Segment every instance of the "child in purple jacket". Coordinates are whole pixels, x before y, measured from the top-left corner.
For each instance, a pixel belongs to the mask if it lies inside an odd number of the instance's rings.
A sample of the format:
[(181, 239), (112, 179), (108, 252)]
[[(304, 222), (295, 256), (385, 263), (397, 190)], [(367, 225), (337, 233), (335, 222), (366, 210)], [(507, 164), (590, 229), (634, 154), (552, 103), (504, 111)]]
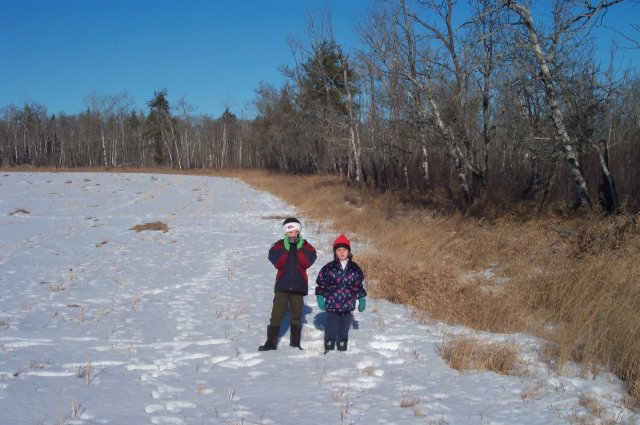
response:
[(338, 351), (347, 351), (348, 335), (352, 320), (352, 312), (356, 307), (356, 299), (358, 311), (363, 312), (366, 307), (366, 291), (364, 287), (364, 275), (358, 264), (353, 261), (351, 251), (350, 240), (342, 233), (333, 243), (334, 260), (323, 266), (318, 275), (316, 281), (317, 285), (315, 291), (317, 302), (320, 309), (326, 312), (325, 330), (324, 339), (325, 354), (334, 349), (337, 343)]

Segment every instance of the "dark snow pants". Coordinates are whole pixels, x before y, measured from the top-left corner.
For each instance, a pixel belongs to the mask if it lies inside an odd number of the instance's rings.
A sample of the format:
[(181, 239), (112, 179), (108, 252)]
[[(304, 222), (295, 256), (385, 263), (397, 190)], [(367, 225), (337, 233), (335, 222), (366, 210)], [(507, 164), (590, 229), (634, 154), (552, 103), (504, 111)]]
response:
[(348, 335), (352, 320), (352, 312), (326, 312), (325, 329), (325, 341), (330, 340), (338, 340), (336, 341), (348, 340)]
[(290, 319), (291, 324), (295, 326), (301, 326), (302, 309), (304, 304), (303, 295), (285, 292), (276, 292), (274, 296), (271, 316), (270, 325), (279, 327), (286, 313), (288, 307), (289, 307)]

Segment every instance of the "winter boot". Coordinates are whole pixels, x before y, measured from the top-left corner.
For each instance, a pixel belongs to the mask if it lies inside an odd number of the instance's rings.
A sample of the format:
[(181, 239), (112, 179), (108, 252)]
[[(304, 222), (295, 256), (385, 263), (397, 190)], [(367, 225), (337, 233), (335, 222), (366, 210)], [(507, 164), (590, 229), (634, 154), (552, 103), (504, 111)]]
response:
[(300, 346), (301, 338), (302, 326), (300, 325), (293, 325), (292, 323), (290, 331), (290, 346), (292, 347), (296, 347), (302, 350), (302, 347)]
[(267, 340), (264, 344), (259, 347), (259, 351), (263, 351), (276, 350), (277, 348), (278, 338), (280, 326), (269, 325), (267, 328)]
[(347, 351), (347, 347), (348, 339), (343, 339), (339, 341), (338, 342), (337, 347), (338, 351)]
[(324, 341), (324, 347), (325, 349), (324, 354), (326, 354), (330, 351), (334, 350), (335, 348), (335, 339), (329, 339)]

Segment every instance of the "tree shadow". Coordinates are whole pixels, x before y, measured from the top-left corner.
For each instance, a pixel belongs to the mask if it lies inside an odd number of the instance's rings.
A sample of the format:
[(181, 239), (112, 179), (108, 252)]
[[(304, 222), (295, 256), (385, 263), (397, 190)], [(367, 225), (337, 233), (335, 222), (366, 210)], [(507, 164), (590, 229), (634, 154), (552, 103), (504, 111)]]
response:
[[(314, 318), (314, 325), (316, 329), (324, 331), (327, 314), (326, 312), (319, 312)], [(355, 314), (352, 314), (352, 318), (351, 327), (353, 329), (359, 329), (360, 325), (359, 326), (359, 322), (356, 318)]]

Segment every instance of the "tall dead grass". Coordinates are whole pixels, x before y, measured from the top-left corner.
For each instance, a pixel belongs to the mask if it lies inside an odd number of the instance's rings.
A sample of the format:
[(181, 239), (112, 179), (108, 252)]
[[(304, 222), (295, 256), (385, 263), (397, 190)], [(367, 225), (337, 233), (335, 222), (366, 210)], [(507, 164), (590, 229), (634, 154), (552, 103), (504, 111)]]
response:
[(335, 232), (348, 232), (358, 242), (369, 242), (375, 249), (355, 254), (368, 277), (370, 295), (395, 302), (412, 305), (424, 312), (426, 318), (461, 324), (474, 329), (496, 332), (524, 332), (542, 337), (550, 341), (554, 354), (553, 363), (559, 365), (566, 361), (578, 361), (596, 371), (604, 369), (614, 372), (628, 383), (629, 393), (637, 399), (640, 395), (640, 226), (629, 216), (606, 217), (602, 216), (565, 217), (550, 215), (524, 218), (517, 214), (508, 214), (491, 221), (454, 214), (446, 215), (418, 208), (402, 202), (399, 195), (351, 188), (335, 177), (317, 176), (284, 176), (260, 172), (242, 173), (242, 178), (254, 187), (268, 191), (297, 206), (306, 217), (320, 221), (333, 221)]
[(439, 346), (438, 351), (441, 357), (445, 360), (454, 368), (461, 371), (476, 370), (489, 370), (504, 375), (508, 375), (519, 372), (520, 367), (517, 346), (510, 342), (496, 343), (485, 342), (471, 336), (447, 336)]

